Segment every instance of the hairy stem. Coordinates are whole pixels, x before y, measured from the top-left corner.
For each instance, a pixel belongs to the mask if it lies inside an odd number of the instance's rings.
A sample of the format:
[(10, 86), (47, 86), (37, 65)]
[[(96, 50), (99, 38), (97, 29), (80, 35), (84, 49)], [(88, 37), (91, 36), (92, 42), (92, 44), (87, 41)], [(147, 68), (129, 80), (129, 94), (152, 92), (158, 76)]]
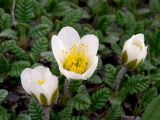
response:
[(15, 13), (14, 15), (15, 10), (15, 6), (16, 0), (13, 0), (12, 8), (11, 13), (13, 25), (16, 26), (17, 23), (15, 19)]
[(116, 94), (119, 90), (121, 80), (125, 73), (126, 73), (127, 69), (125, 66), (122, 66), (121, 70), (119, 71), (116, 77), (116, 79), (114, 83), (115, 90)]
[(44, 120), (49, 120), (50, 119), (49, 112), (49, 106), (43, 106), (44, 116)]
[(66, 99), (69, 97), (69, 93), (68, 89), (69, 81), (68, 79), (65, 79), (64, 86), (64, 95)]

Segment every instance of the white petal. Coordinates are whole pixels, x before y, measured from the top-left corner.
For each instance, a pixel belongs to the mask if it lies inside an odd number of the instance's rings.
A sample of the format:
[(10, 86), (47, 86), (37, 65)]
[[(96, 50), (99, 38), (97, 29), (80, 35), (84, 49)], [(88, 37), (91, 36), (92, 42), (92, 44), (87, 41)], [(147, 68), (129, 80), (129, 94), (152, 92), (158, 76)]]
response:
[(130, 62), (136, 59), (138, 59), (138, 58), (141, 53), (142, 52), (140, 48), (134, 45), (130, 46), (132, 47), (129, 47), (126, 49), (128, 57), (128, 62)]
[(38, 70), (34, 69), (32, 69), (29, 75), (31, 79), (32, 84), (33, 82), (36, 83), (37, 83), (38, 80), (43, 80), (43, 74), (41, 74)]
[(83, 44), (87, 45), (89, 56), (95, 56), (97, 53), (99, 45), (99, 41), (97, 37), (94, 35), (85, 35), (85, 36), (81, 38), (81, 40), (80, 44)]
[(143, 59), (144, 61), (147, 55), (147, 50), (148, 46), (146, 46), (142, 51), (140, 55), (138, 57), (139, 61), (138, 62), (142, 60)]
[(138, 33), (140, 34), (137, 34), (131, 37), (132, 40), (139, 40), (143, 45), (144, 43), (144, 35), (142, 33)]
[(46, 94), (45, 94), (49, 103), (50, 103), (51, 98), (54, 92), (58, 87), (58, 78), (56, 76), (52, 75), (52, 74), (49, 69), (44, 73), (45, 80), (46, 80), (44, 84), (42, 86), (43, 91), (44, 90)]
[(46, 92), (41, 88), (42, 87), (37, 84), (38, 83), (32, 82), (34, 83), (30, 84), (30, 90), (36, 97), (41, 104), (40, 95), (42, 92), (45, 96), (46, 94)]
[(130, 38), (129, 40), (125, 41), (123, 48), (122, 53), (129, 48), (132, 47), (132, 42)]
[(30, 91), (30, 86), (31, 82), (30, 73), (32, 69), (28, 68), (27, 68), (23, 70), (21, 74), (21, 83), (25, 91), (29, 94), (31, 94)]
[(74, 28), (70, 27), (65, 27), (63, 28), (62, 28), (58, 34), (58, 36), (62, 41), (65, 46), (65, 47), (69, 52), (69, 50), (73, 45), (74, 44), (79, 44), (80, 42), (80, 37), (78, 33)]
[(83, 76), (80, 74), (78, 74), (74, 72), (68, 71), (65, 69), (60, 65), (59, 68), (60, 72), (68, 79), (70, 80), (71, 79), (79, 80), (77, 79), (83, 79)]
[(48, 68), (47, 68), (43, 66), (38, 66), (33, 69), (35, 69), (42, 75), (45, 73)]
[(91, 58), (92, 60), (91, 66), (89, 68), (86, 72), (82, 74), (84, 80), (85, 80), (91, 77), (95, 70), (97, 66), (98, 62), (98, 58), (99, 57), (95, 56)]
[(67, 52), (65, 46), (58, 36), (54, 35), (53, 34), (51, 42), (53, 54), (55, 58), (58, 63), (58, 64), (62, 64), (64, 61), (65, 57), (65, 53), (63, 52)]

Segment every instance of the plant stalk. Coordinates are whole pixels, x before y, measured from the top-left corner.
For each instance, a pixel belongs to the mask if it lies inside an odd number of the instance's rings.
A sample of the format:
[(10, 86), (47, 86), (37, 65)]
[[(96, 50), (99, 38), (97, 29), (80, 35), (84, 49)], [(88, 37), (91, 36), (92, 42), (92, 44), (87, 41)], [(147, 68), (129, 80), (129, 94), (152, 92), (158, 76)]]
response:
[(15, 6), (16, 0), (13, 0), (11, 13), (13, 25), (16, 26), (17, 22), (16, 21), (14, 11), (15, 13)]
[(119, 90), (121, 80), (125, 73), (126, 73), (127, 69), (125, 66), (122, 66), (121, 70), (119, 71), (116, 77), (116, 79), (114, 83), (115, 92), (117, 93)]
[(68, 90), (69, 80), (67, 79), (65, 79), (64, 86), (64, 95), (66, 100), (69, 96), (69, 92)]
[(44, 116), (44, 120), (49, 120), (50, 119), (49, 110), (49, 106), (43, 106)]

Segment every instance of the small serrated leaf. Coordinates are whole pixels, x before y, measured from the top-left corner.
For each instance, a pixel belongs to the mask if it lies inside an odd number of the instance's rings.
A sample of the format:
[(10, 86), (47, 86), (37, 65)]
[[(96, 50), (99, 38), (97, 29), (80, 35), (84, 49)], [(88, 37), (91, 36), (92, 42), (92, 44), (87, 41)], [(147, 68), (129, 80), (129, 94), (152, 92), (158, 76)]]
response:
[(18, 120), (31, 120), (31, 117), (29, 115), (25, 114), (21, 114), (23, 113), (19, 114), (17, 118), (15, 119)]
[(101, 84), (102, 82), (101, 78), (97, 75), (94, 75), (90, 78), (89, 78), (88, 82), (96, 84)]
[(93, 93), (91, 97), (92, 101), (91, 108), (93, 110), (98, 110), (102, 108), (102, 106), (103, 108), (106, 103), (110, 92), (109, 91), (107, 88), (103, 88), (99, 90), (98, 90), (94, 93)]
[(158, 120), (160, 117), (159, 110), (160, 112), (160, 103), (159, 105), (160, 100), (160, 96), (159, 96), (155, 98), (148, 106), (144, 112), (142, 116), (141, 120)]
[(4, 101), (8, 94), (8, 91), (3, 89), (1, 89), (0, 92), (0, 102)]
[(29, 115), (30, 115), (32, 120), (43, 120), (43, 110), (41, 106), (33, 99), (30, 100), (29, 109)]
[(10, 72), (9, 73), (10, 76), (15, 77), (19, 77), (22, 71), (26, 68), (30, 67), (30, 62), (26, 61), (19, 61), (12, 63)]
[(88, 95), (84, 94), (78, 94), (74, 97), (73, 104), (78, 111), (88, 109), (91, 103), (90, 99), (89, 99)]
[(0, 37), (3, 37), (12, 39), (16, 40), (17, 39), (16, 32), (14, 30), (8, 29), (6, 29), (0, 33)]

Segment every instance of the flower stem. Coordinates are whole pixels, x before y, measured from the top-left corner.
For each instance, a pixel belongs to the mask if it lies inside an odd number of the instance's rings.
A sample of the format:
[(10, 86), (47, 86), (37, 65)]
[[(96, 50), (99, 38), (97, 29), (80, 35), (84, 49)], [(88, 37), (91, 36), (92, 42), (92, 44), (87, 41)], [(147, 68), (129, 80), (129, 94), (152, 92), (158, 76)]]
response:
[(68, 88), (69, 82), (69, 80), (67, 79), (65, 79), (64, 86), (64, 95), (66, 100), (69, 96)]
[(127, 69), (125, 66), (122, 66), (121, 70), (119, 71), (116, 77), (116, 79), (114, 83), (115, 92), (117, 93), (119, 90), (121, 80), (125, 73), (126, 73)]
[(43, 106), (44, 116), (44, 120), (49, 120), (50, 119), (49, 110), (49, 106)]
[(11, 13), (13, 25), (16, 26), (17, 23), (15, 19), (15, 13), (14, 15), (15, 9), (16, 0), (13, 0)]

